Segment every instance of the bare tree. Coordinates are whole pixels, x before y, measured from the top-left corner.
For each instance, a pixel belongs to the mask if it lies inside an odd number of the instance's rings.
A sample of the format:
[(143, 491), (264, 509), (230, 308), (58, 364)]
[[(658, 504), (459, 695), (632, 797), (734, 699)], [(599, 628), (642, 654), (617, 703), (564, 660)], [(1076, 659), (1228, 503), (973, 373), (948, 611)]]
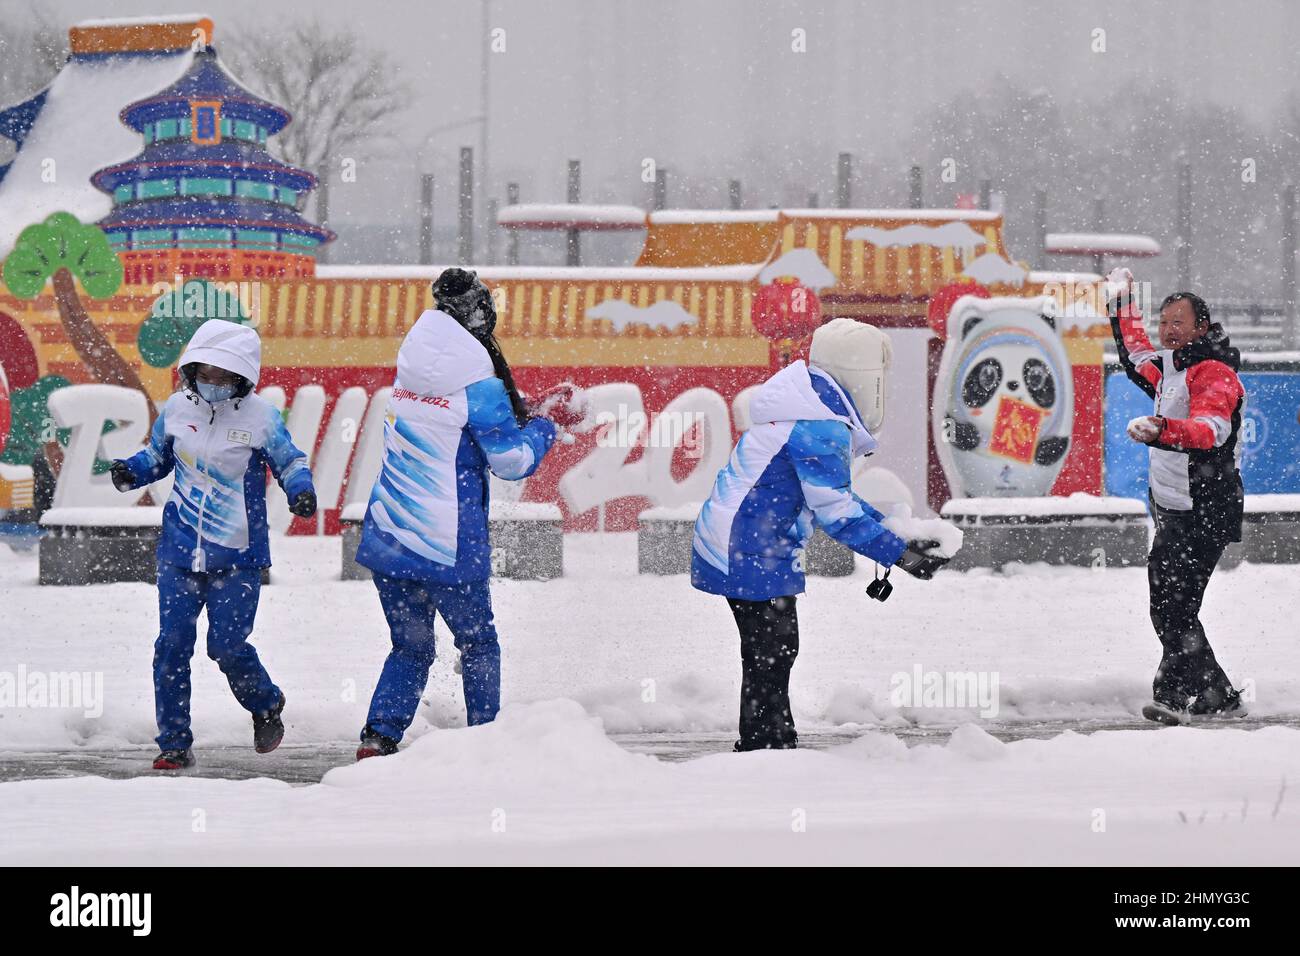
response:
[(317, 217), (323, 224), (328, 215), (328, 184), (345, 159), (360, 160), (376, 155), (391, 138), (391, 121), (408, 107), (409, 88), (394, 75), (392, 59), (382, 51), (365, 47), (352, 32), (330, 29), (315, 21), (240, 34), (221, 47), (235, 74), (245, 79), (254, 91), (288, 110), (294, 119), (270, 144), (283, 161), (316, 174), (321, 183), (317, 196)]

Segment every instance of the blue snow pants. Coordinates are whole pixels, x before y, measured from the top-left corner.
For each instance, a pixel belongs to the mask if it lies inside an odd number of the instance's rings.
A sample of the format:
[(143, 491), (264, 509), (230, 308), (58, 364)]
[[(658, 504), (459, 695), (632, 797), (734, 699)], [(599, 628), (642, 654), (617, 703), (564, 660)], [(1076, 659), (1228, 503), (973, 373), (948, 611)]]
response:
[(194, 740), (190, 727), (191, 661), (197, 637), (196, 622), (205, 604), (208, 612), (207, 655), (218, 664), (239, 704), (249, 712), (271, 710), (279, 701), (281, 691), (270, 678), (249, 640), (260, 596), (261, 570), (257, 568), (236, 568), (198, 573), (170, 564), (160, 563), (158, 570), (160, 633), (155, 645), (153, 660), (156, 716), (159, 732), (156, 742), (161, 750), (189, 750)]
[(493, 721), (500, 707), (500, 650), (492, 612), (488, 580), (452, 585), (392, 578), (375, 573), (374, 580), (391, 633), (392, 649), (387, 657), (372, 698), (366, 725), (373, 731), (399, 741), (413, 719), (435, 657), (434, 619), (441, 614), (461, 654), (461, 672), (469, 726)]

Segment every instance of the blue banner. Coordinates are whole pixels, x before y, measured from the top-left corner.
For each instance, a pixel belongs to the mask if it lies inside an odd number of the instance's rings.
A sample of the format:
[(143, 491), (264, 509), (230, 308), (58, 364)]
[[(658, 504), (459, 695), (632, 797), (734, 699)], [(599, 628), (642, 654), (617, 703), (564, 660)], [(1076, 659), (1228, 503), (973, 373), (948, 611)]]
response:
[[(1248, 395), (1241, 428), (1243, 481), (1247, 494), (1300, 493), (1300, 368), (1278, 366), (1276, 370), (1249, 371), (1248, 363), (1240, 376)], [(1153, 402), (1120, 371), (1111, 371), (1106, 376), (1104, 393), (1105, 409), (1104, 456), (1106, 495), (1145, 498), (1147, 493), (1147, 448), (1127, 438), (1126, 425), (1132, 418), (1152, 414)]]

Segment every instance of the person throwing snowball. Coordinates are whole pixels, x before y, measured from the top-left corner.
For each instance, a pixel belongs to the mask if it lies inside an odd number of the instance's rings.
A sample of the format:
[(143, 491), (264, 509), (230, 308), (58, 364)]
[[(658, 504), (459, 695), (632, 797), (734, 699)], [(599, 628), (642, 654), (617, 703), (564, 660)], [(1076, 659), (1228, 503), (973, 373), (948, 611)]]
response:
[(492, 295), (474, 273), (455, 268), (445, 270), (432, 285), (436, 309), (423, 312), (404, 340), (397, 356), (397, 374), (386, 417), (384, 460), (367, 508), (356, 560), (371, 570), (393, 642), (374, 691), (356, 759), (393, 754), (413, 718), (435, 657), (434, 619), (441, 614), (459, 650), (468, 725), (491, 722), (498, 712), (500, 695), (500, 652), (490, 599), (491, 550), (488, 536), (489, 470), (502, 479), (519, 480), (532, 475), (557, 438), (557, 426), (575, 425), (584, 417), (581, 394), (566, 383), (547, 392), (533, 408), (541, 417), (535, 417), (515, 387), (511, 371), (493, 335), (496, 316)]
[(1240, 541), (1245, 497), (1240, 472), (1241, 444), (1238, 437), (1247, 395), (1238, 374), (1240, 357), (1220, 324), (1212, 322), (1205, 300), (1190, 292), (1174, 292), (1161, 303), (1159, 327), (1161, 350), (1151, 344), (1133, 294), (1131, 272), (1116, 268), (1108, 278), (1108, 307), (1117, 354), (1128, 378), (1154, 401), (1154, 413), (1129, 422), (1128, 437), (1149, 448), (1149, 498), (1156, 534), (1148, 559), (1150, 615), (1164, 652), (1153, 683), (1153, 702), (1142, 709), (1146, 719), (1168, 724), (1186, 723), (1194, 716), (1244, 715), (1243, 701), (1217, 661), (1198, 615), (1209, 580), (1228, 543)]

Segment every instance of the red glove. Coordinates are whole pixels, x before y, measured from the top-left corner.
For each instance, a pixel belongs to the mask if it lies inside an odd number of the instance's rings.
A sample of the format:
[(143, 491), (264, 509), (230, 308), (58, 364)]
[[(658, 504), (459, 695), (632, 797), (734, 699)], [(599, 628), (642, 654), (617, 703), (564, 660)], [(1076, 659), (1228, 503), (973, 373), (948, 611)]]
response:
[(537, 400), (530, 402), (529, 411), (532, 416), (545, 418), (561, 428), (572, 428), (584, 420), (587, 413), (587, 401), (585, 392), (568, 382), (558, 384), (545, 391)]

